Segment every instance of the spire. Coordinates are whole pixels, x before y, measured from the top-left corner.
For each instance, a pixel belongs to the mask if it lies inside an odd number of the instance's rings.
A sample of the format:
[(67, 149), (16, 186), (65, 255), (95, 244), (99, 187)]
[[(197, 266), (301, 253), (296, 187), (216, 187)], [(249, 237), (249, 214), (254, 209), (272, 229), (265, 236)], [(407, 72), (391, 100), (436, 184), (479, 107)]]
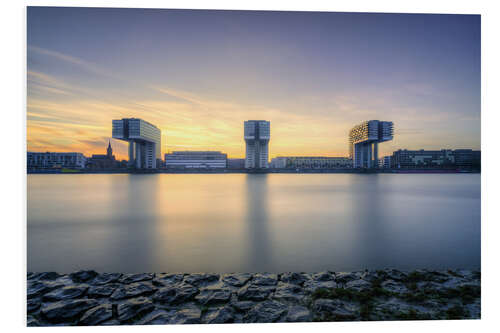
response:
[(108, 142), (107, 155), (109, 157), (113, 156), (112, 155), (112, 148), (110, 143), (110, 139)]

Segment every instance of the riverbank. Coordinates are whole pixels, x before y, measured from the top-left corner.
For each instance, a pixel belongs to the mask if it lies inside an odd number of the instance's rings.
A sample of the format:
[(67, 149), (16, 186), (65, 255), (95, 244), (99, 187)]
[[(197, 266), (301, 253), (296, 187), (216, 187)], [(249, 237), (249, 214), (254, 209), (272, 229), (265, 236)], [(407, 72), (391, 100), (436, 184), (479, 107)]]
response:
[(357, 169), (347, 168), (345, 169), (265, 169), (261, 170), (239, 169), (142, 169), (138, 170), (132, 169), (106, 169), (102, 170), (88, 169), (28, 169), (27, 174), (375, 174), (379, 173), (386, 174), (435, 174), (480, 173), (479, 170), (442, 169)]
[(139, 274), (99, 273), (92, 271), (81, 271), (69, 274), (60, 274), (52, 272), (38, 273), (27, 273), (27, 326), (89, 325), (132, 325), (167, 324), (298, 322), (321, 321), (468, 319), (481, 319), (481, 293), (480, 272), (467, 270), (451, 270), (441, 271), (419, 270), (408, 272), (388, 269), (374, 271), (343, 272), (295, 273), (272, 274), (268, 273), (254, 273), (217, 274), (197, 273), (189, 274), (149, 273)]

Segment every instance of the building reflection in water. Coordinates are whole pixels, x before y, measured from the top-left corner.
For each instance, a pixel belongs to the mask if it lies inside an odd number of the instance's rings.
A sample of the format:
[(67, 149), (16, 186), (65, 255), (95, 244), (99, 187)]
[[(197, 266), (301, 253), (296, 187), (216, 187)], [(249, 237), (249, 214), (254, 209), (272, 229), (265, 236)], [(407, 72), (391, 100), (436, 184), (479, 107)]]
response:
[(248, 261), (247, 266), (252, 267), (254, 271), (266, 272), (275, 270), (272, 264), (272, 255), (269, 231), (269, 221), (268, 174), (246, 174), (246, 222), (248, 229)]

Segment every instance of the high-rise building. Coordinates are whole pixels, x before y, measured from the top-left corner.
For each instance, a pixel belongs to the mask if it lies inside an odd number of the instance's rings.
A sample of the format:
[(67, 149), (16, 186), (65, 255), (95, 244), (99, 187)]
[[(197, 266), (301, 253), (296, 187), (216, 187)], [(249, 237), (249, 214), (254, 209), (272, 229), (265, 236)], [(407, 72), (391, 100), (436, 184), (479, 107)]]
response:
[(134, 166), (137, 168), (147, 168), (152, 169), (157, 168), (157, 159), (161, 159), (161, 130), (150, 123), (141, 119), (135, 118), (126, 118), (118, 120), (112, 120), (113, 127), (112, 132), (112, 138), (123, 140), (129, 142), (129, 166)]
[(270, 122), (263, 120), (250, 120), (244, 122), (244, 137), (246, 145), (245, 168), (258, 169), (269, 167), (268, 157), (269, 155), (269, 151), (268, 147), (270, 138)]
[(388, 141), (393, 139), (393, 122), (374, 120), (366, 121), (352, 128), (349, 134), (349, 157), (352, 159), (354, 168), (377, 168), (379, 163), (378, 160), (378, 143)]
[(218, 151), (174, 151), (174, 152), (165, 154), (165, 167), (168, 168), (226, 168), (227, 164), (227, 155), (222, 153)]

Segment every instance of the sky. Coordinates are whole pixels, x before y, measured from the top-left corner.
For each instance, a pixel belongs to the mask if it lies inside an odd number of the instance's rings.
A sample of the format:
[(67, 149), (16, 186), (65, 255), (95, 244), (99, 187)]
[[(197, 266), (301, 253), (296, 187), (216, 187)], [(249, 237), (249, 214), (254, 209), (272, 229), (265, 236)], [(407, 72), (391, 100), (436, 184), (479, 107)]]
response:
[[(348, 156), (348, 130), (363, 121), (374, 119), (393, 121), (395, 130), (394, 140), (379, 145), (379, 156), (386, 156), (398, 149), (480, 149), (481, 65), (480, 15), (448, 15), (310, 12), (240, 11), (43, 7), (27, 7), (27, 151), (79, 151), (85, 155), (104, 154), (112, 129), (112, 118), (137, 117), (155, 124), (162, 132), (162, 154), (178, 150), (219, 150), (234, 158), (244, 157), (243, 124), (245, 120), (262, 119), (271, 121), (270, 156)], [(127, 159), (127, 142), (110, 139), (116, 158)]]

